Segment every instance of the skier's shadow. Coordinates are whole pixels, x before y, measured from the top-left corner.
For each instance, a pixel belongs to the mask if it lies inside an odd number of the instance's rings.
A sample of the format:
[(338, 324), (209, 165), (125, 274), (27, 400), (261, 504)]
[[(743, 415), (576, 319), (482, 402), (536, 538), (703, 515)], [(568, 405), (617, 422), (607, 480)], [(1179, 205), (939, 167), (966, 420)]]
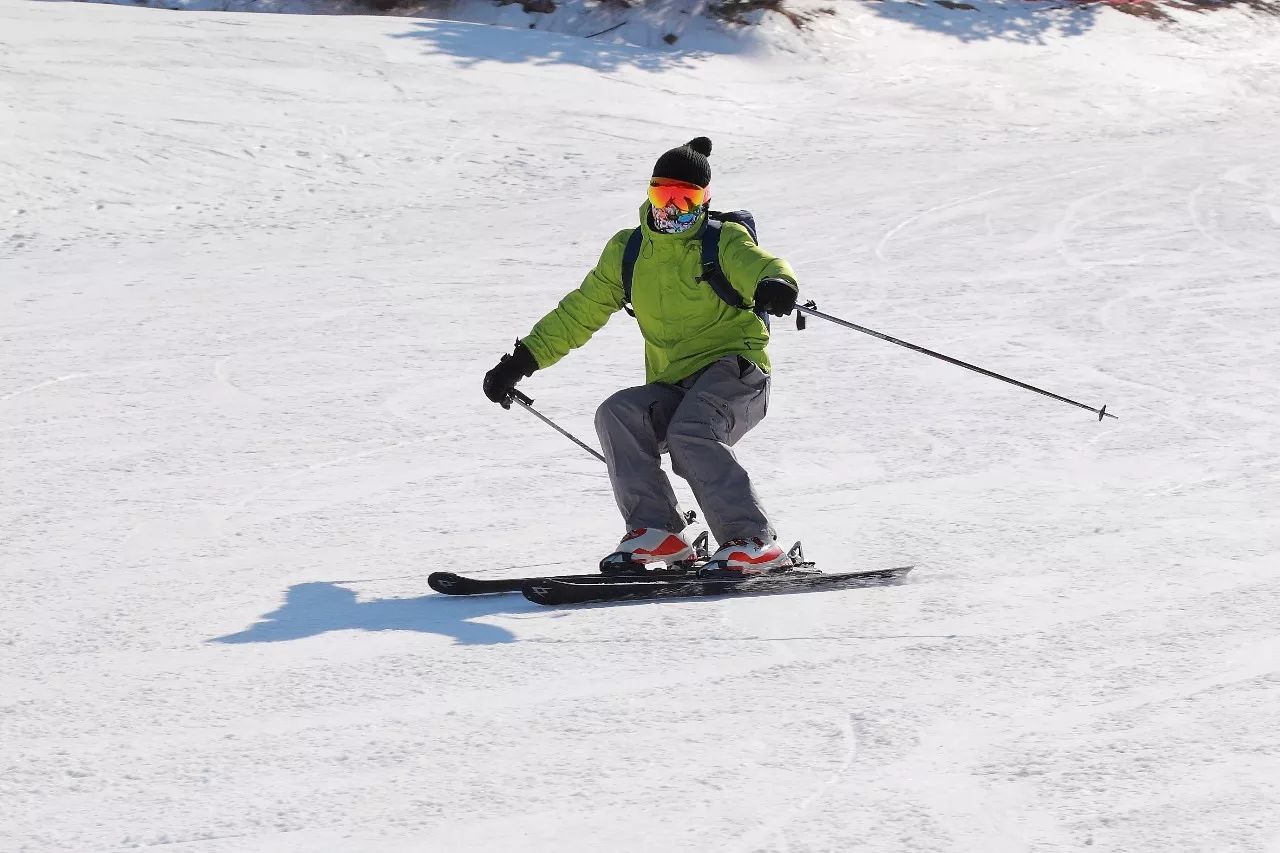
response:
[(209, 642), (233, 644), (289, 641), (342, 630), (387, 631), (416, 631), (453, 637), (459, 644), (483, 645), (515, 642), (519, 638), (507, 629), (470, 620), (487, 615), (528, 612), (537, 607), (519, 596), (489, 595), (463, 598), (435, 595), (407, 598), (392, 598), (361, 601), (354, 590), (332, 582), (310, 582), (294, 585), (287, 590), (283, 604), (243, 631), (215, 638)]

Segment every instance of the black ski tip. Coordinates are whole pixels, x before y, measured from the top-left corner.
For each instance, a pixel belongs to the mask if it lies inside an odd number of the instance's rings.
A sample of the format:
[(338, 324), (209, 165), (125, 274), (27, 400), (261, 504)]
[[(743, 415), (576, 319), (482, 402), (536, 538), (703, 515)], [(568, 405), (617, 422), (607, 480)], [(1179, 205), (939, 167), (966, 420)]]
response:
[(450, 572), (437, 571), (430, 574), (427, 580), (429, 587), (435, 591), (444, 594), (458, 594), (456, 590), (462, 578), (457, 574)]

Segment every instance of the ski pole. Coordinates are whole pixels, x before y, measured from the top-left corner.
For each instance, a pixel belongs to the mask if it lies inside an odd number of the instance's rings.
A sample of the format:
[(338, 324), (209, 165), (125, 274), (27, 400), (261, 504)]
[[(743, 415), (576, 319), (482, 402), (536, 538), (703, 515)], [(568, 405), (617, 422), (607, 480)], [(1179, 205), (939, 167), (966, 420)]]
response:
[(1100, 410), (1087, 405), (954, 358), (818, 311), (814, 302), (811, 301), (803, 305), (796, 305), (796, 311), (811, 315), (939, 359), (976, 372), (1072, 405), (1097, 414), (1100, 422), (1104, 417), (1119, 418), (1106, 411), (1106, 404)]
[(512, 388), (511, 399), (552, 428), (588, 452), (602, 462), (607, 461), (601, 454), (579, 439), (533, 408), (532, 404), (534, 401), (529, 397), (518, 390)]

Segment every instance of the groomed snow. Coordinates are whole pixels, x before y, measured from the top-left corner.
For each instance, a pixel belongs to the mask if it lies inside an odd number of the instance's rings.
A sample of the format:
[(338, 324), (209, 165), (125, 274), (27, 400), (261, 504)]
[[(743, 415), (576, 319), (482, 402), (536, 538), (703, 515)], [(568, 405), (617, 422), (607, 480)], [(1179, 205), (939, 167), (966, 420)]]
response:
[[(711, 39), (656, 51), (538, 32), (416, 19), (239, 15), (0, 0), (0, 851), (271, 853), (470, 851), (1010, 852), (1280, 852), (1280, 110), (1280, 26), (1242, 13), (1184, 14), (1173, 28), (1106, 11), (952, 13), (894, 3), (845, 6), (805, 38), (737, 35), (732, 56)], [(484, 577), (588, 569), (623, 533), (600, 464), (525, 413), (497, 409), (479, 393), (482, 373), (594, 263), (607, 236), (631, 223), (656, 155), (700, 132), (713, 137), (716, 202), (757, 212), (765, 245), (789, 258), (821, 309), (1117, 413), (1113, 422), (822, 322), (777, 325), (772, 413), (739, 447), (783, 531), (828, 569), (918, 565), (905, 586), (780, 597), (545, 609), (511, 596), (459, 601), (428, 592), (427, 573), (461, 566)], [(608, 392), (642, 380), (639, 334), (621, 314), (589, 346), (523, 384), (541, 410), (592, 442), (591, 414)]]

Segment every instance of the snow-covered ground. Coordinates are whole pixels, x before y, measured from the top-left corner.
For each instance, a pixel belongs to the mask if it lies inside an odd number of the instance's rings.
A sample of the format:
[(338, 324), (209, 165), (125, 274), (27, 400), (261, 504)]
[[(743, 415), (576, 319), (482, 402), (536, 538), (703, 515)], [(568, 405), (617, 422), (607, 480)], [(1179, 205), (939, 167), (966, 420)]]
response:
[[(955, 14), (897, 3), (849, 6), (814, 30), (808, 50), (764, 36), (730, 54), (631, 47), (544, 33), (415, 19), (237, 15), (0, 0), (0, 850), (9, 851), (781, 851), (1245, 851), (1280, 852), (1280, 31), (1275, 22), (1228, 11), (1165, 28), (1109, 11)], [(699, 132), (715, 139), (716, 201), (757, 212), (765, 244), (790, 259), (821, 309), (1116, 412), (1113, 422), (819, 321), (777, 324), (771, 416), (739, 446), (784, 532), (829, 570), (916, 563), (915, 581), (899, 588), (554, 610), (506, 596), (462, 601), (428, 593), (428, 572), (458, 565), (485, 576), (588, 569), (622, 532), (600, 465), (524, 412), (497, 409), (479, 393), (482, 373), (593, 264), (607, 236), (631, 223), (655, 157)], [(620, 314), (588, 347), (524, 384), (541, 409), (587, 439), (597, 402), (643, 374), (634, 322)]]

